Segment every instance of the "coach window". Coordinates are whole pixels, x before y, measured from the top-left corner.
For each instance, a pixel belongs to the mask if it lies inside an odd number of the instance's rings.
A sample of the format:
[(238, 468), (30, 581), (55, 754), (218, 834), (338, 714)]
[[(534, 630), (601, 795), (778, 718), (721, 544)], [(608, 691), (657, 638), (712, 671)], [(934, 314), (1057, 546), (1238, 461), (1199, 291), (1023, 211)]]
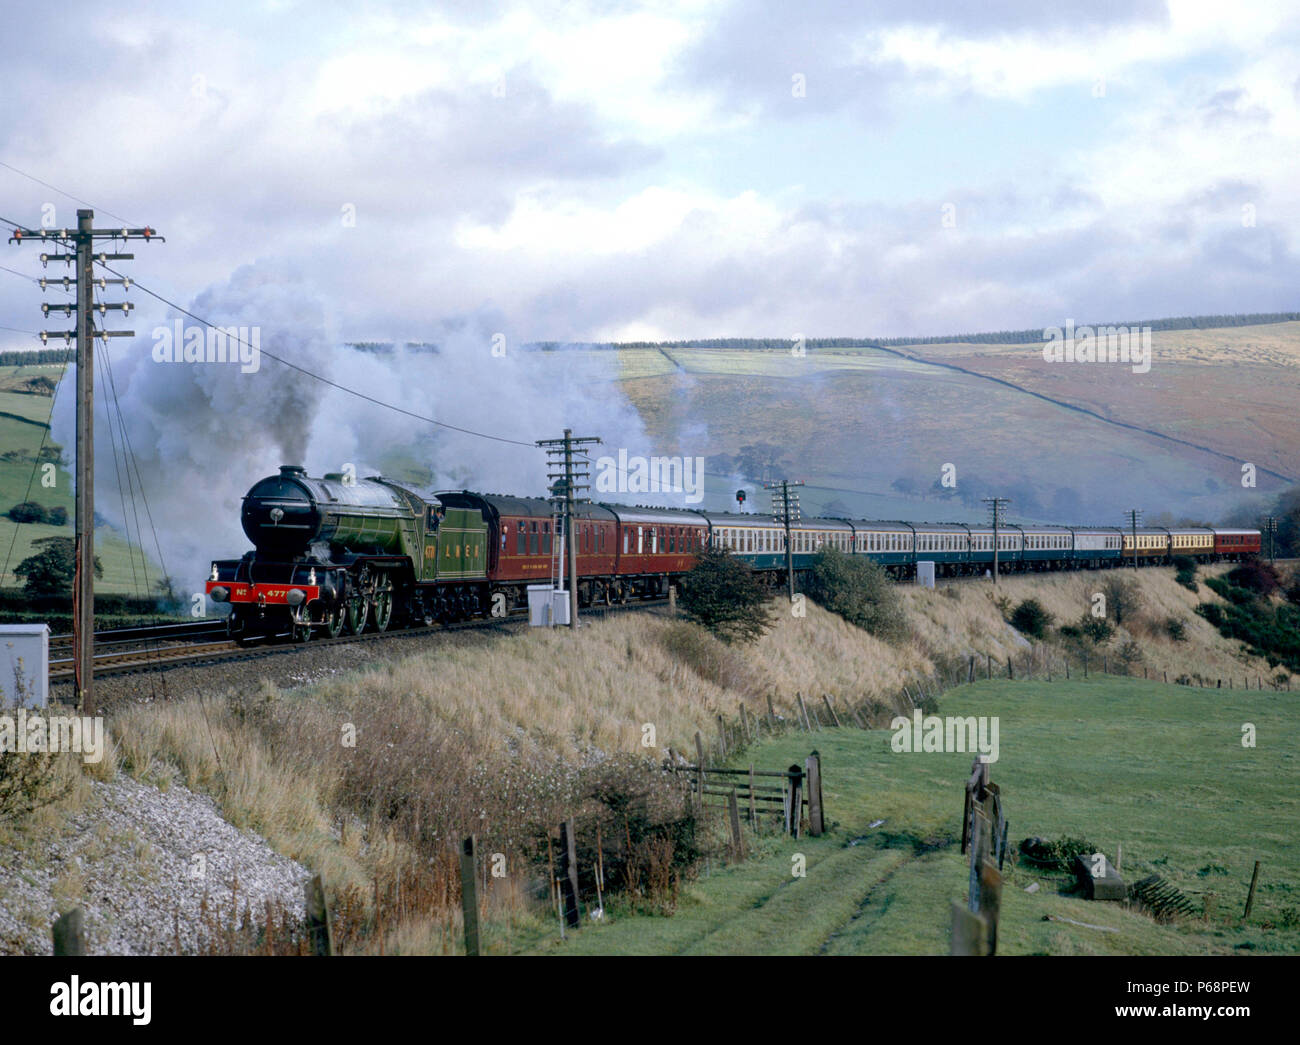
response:
[(517, 526), (516, 532), (517, 536), (516, 547), (516, 554), (521, 555), (526, 554), (526, 545), (527, 537), (525, 524), (521, 523)]
[(529, 554), (536, 554), (539, 550), (538, 523), (532, 520), (529, 535)]
[(552, 551), (550, 524), (551, 523), (547, 522), (543, 524), (543, 549), (544, 553), (549, 555)]

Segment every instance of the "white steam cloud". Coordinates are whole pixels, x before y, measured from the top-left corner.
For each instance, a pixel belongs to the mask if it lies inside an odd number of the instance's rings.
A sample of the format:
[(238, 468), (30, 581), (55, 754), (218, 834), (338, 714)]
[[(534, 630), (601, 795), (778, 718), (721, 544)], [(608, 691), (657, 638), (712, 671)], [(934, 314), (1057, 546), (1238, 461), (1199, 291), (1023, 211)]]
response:
[[(249, 545), (238, 524), (241, 499), (254, 482), (285, 464), (302, 464), (313, 476), (352, 465), (359, 478), (386, 470), (400, 480), (416, 476), (431, 487), (545, 496), (547, 459), (531, 442), (560, 436), (567, 427), (633, 453), (653, 453), (639, 416), (621, 393), (616, 353), (578, 349), (526, 350), (522, 333), (488, 311), (458, 320), (433, 321), (416, 339), (437, 344), (438, 350), (407, 348), (376, 352), (341, 345), (319, 297), (296, 274), (261, 262), (238, 270), (226, 284), (210, 288), (195, 299), (190, 311), (224, 327), (260, 327), (262, 356), (258, 371), (245, 374), (237, 363), (158, 363), (152, 356), (153, 337), (138, 336), (127, 351), (113, 344), (113, 381), (165, 563), (180, 593), (201, 590), (210, 559), (240, 556)], [(107, 406), (113, 392), (97, 373), (96, 510), (114, 526), (123, 528), (121, 489), (127, 478), (110, 451)], [(359, 398), (275, 361), (267, 352), (348, 388), (409, 411), (477, 432), (528, 443), (521, 447), (442, 428)], [(55, 439), (72, 453), (74, 396), (60, 395), (52, 421)], [(150, 559), (157, 555), (147, 521), (143, 541)], [(112, 420), (120, 449), (123, 442), (115, 409)], [(135, 492), (141, 521), (146, 516), (138, 487)]]

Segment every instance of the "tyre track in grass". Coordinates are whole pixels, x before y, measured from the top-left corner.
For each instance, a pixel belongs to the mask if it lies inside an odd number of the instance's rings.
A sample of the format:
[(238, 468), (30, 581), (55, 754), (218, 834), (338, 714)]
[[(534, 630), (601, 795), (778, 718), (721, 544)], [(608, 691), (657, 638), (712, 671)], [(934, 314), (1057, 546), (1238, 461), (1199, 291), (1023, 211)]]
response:
[[(816, 859), (809, 852), (805, 878), (794, 878), (789, 871), (791, 853), (781, 854), (782, 865), (773, 869), (785, 876), (783, 881), (741, 914), (725, 921), (678, 953), (694, 955), (729, 954), (799, 955), (818, 953), (833, 932), (849, 922), (869, 895), (915, 857), (904, 850), (876, 845), (843, 846)], [(796, 842), (794, 852), (803, 851)]]

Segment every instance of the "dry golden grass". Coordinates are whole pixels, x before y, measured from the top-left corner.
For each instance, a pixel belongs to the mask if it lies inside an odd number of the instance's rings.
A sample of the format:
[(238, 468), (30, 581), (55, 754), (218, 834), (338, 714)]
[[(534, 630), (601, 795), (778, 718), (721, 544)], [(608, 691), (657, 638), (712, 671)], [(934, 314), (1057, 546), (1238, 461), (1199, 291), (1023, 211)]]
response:
[[(284, 693), (266, 684), (260, 692), (124, 709), (111, 724), (124, 770), (164, 786), (173, 778), (213, 796), (232, 823), (258, 831), (279, 851), (317, 870), (365, 918), (376, 882), (409, 881), (452, 841), (470, 833), (493, 838), (516, 859), (526, 858), (530, 839), (572, 813), (579, 774), (611, 757), (659, 757), (670, 747), (693, 757), (695, 732), (715, 738), (719, 714), (734, 722), (741, 704), (752, 714), (765, 715), (769, 695), (787, 718), (799, 691), (817, 708), (823, 693), (832, 694), (839, 711), (881, 702), (892, 715), (901, 686), (964, 672), (968, 656), (1022, 657), (1030, 644), (1003, 620), (991, 583), (976, 580), (932, 590), (901, 586), (911, 634), (899, 644), (886, 644), (810, 603), (799, 618), (779, 599), (775, 627), (753, 646), (727, 647), (695, 626), (657, 614), (629, 614), (587, 623), (580, 632), (532, 630), (481, 644), (454, 644)], [(1090, 652), (1094, 671), (1127, 640), (1139, 641), (1149, 670), (1217, 679), (1270, 676), (1265, 664), (1241, 655), (1193, 610), (1198, 601), (1217, 599), (1202, 583), (1199, 596), (1175, 584), (1172, 569), (1144, 569), (1131, 575), (1141, 592), (1141, 607), (1107, 645)], [(443, 899), (435, 913), (395, 918), (358, 945), (368, 951), (441, 953), (459, 938), (449, 870), (436, 868), (420, 888)], [(995, 593), (1013, 604), (1032, 595), (1061, 623), (1078, 621), (1111, 573), (1005, 577)], [(485, 881), (484, 906), (500, 940), (547, 917), (515, 877), (501, 895)], [(1188, 641), (1174, 642), (1162, 629), (1168, 616), (1184, 620)], [(645, 725), (654, 726), (655, 748), (642, 746)], [(1056, 657), (1078, 654), (1052, 639)], [(350, 728), (357, 732), (354, 748), (340, 741)]]

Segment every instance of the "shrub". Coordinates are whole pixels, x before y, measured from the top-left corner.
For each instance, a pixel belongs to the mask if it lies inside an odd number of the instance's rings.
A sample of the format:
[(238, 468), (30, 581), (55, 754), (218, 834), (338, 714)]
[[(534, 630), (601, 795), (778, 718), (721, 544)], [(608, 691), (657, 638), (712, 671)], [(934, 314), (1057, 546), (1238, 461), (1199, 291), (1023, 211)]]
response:
[(1226, 580), (1231, 584), (1260, 596), (1266, 596), (1279, 589), (1281, 582), (1276, 569), (1270, 564), (1258, 559), (1252, 559), (1234, 569), (1226, 575)]
[(1165, 632), (1173, 641), (1180, 642), (1186, 641), (1187, 637), (1186, 630), (1186, 624), (1181, 618), (1173, 617), (1168, 617), (1165, 622)]
[(1038, 638), (1043, 638), (1047, 629), (1053, 622), (1053, 618), (1043, 606), (1035, 599), (1030, 598), (1023, 601), (1015, 608), (1011, 618), (1011, 624), (1022, 633)]
[(770, 595), (748, 564), (732, 555), (727, 549), (709, 548), (698, 556), (698, 561), (684, 579), (682, 586), (681, 605), (686, 618), (704, 627), (724, 642), (753, 642), (762, 636), (773, 624), (769, 603)]
[(1174, 557), (1172, 562), (1176, 571), (1175, 582), (1193, 592), (1199, 591), (1196, 579), (1197, 562), (1190, 556), (1180, 555)]
[(1081, 635), (1095, 644), (1099, 644), (1108, 640), (1115, 633), (1112, 625), (1103, 617), (1096, 617), (1089, 613), (1085, 613), (1079, 623), (1078, 630)]
[(58, 755), (47, 752), (32, 753), (2, 752), (0, 756), (0, 821), (20, 821), (36, 810), (45, 807), (68, 794), (72, 788), (71, 778), (59, 773)]
[[(33, 812), (62, 798), (71, 791), (74, 776), (60, 772), (59, 753), (20, 751), (0, 751), (0, 822), (22, 820)], [(30, 688), (19, 667), (14, 672), (14, 690), (21, 704), (26, 698)]]
[(1271, 668), (1281, 664), (1291, 671), (1300, 671), (1300, 608), (1287, 603), (1276, 605), (1267, 599), (1258, 599), (1245, 589), (1211, 580), (1210, 585), (1231, 601), (1228, 605), (1202, 604), (1196, 610), (1226, 637), (1241, 641), (1251, 654), (1266, 658)]
[[(65, 594), (70, 590), (75, 573), (75, 541), (70, 537), (48, 537), (33, 541), (32, 548), (42, 548), (39, 552), (23, 560), (13, 569), (16, 576), (24, 577), (24, 591), (29, 595)], [(97, 555), (94, 560), (95, 577), (102, 577), (103, 571), (101, 563)]]
[(1131, 578), (1112, 576), (1104, 582), (1102, 588), (1109, 610), (1113, 615), (1116, 624), (1123, 624), (1126, 616), (1130, 617), (1136, 613), (1141, 603), (1141, 594), (1137, 583)]
[(66, 508), (59, 506), (48, 508), (36, 502), (27, 501), (13, 506), (6, 514), (14, 523), (27, 524), (44, 524), (56, 526), (63, 526), (67, 524), (68, 516)]
[(1211, 589), (1229, 602), (1239, 606), (1250, 604), (1256, 600), (1256, 593), (1249, 589), (1237, 586), (1225, 578), (1209, 578), (1206, 582)]
[(13, 522), (21, 524), (46, 522), (46, 509), (38, 503), (28, 501), (15, 505), (8, 510), (7, 515)]
[(815, 557), (808, 594), (821, 606), (882, 640), (896, 641), (906, 636), (908, 630), (902, 603), (892, 582), (882, 567), (864, 556), (852, 556), (834, 548), (823, 548)]
[(1062, 836), (1055, 839), (1046, 839), (1035, 837), (1023, 839), (1019, 846), (1020, 855), (1026, 862), (1043, 868), (1067, 871), (1071, 870), (1075, 856), (1088, 857), (1099, 851), (1096, 846), (1087, 839), (1067, 836)]
[(1123, 644), (1118, 651), (1119, 658), (1126, 666), (1130, 666), (1135, 663), (1140, 663), (1144, 658), (1144, 653), (1142, 647), (1137, 641), (1130, 639)]

